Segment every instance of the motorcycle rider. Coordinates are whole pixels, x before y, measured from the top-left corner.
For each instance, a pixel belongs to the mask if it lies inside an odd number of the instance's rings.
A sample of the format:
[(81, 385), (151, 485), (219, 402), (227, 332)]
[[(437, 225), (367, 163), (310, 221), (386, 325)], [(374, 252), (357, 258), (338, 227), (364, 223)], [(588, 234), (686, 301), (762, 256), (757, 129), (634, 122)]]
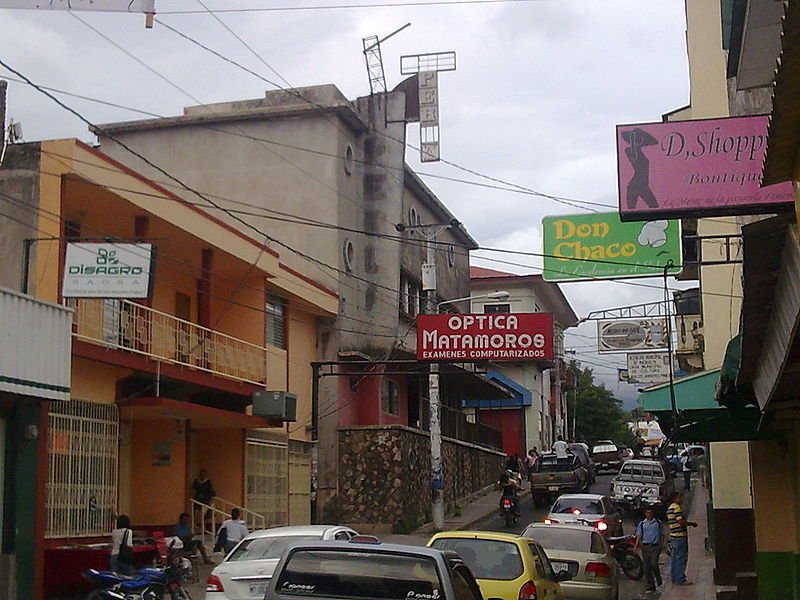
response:
[(519, 498), (518, 491), (521, 489), (517, 481), (513, 476), (512, 472), (507, 470), (500, 478), (500, 484), (502, 491), (500, 503), (502, 504), (503, 498), (507, 497), (511, 499), (514, 512), (517, 516), (520, 516), (519, 507)]

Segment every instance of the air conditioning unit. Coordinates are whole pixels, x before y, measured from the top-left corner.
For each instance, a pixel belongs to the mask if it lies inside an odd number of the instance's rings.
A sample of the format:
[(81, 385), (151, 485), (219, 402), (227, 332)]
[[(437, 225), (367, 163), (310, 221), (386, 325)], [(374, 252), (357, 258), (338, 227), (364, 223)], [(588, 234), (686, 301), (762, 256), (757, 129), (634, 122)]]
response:
[(260, 390), (252, 394), (252, 415), (292, 422), (296, 421), (296, 409), (297, 399), (296, 395), (283, 391), (276, 391)]

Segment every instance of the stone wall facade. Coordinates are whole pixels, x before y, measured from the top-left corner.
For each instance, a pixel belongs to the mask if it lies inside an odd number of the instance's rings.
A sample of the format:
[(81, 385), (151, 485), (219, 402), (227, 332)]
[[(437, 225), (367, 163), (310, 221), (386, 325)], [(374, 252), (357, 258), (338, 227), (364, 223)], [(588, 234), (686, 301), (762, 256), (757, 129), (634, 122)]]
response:
[[(328, 508), (327, 518), (350, 524), (371, 524), (395, 527), (402, 521), (407, 526), (414, 523), (421, 524), (430, 519), (431, 492), (430, 487), (430, 439), (428, 433), (403, 426), (364, 426), (338, 429), (338, 495)], [(456, 504), (497, 481), (504, 465), (504, 457), (502, 453), (445, 437), (442, 442), (445, 505), (450, 509)]]

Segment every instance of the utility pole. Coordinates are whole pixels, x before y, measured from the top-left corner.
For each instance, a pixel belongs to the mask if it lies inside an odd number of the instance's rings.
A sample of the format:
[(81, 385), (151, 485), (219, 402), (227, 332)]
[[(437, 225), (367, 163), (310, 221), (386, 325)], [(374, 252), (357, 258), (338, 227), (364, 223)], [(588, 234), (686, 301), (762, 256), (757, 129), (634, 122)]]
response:
[[(429, 398), (431, 461), (431, 481), (432, 519), (434, 528), (440, 530), (444, 528), (443, 473), (442, 454), (441, 409), (439, 367), (439, 362), (431, 362), (429, 366), (428, 384), (429, 392)], [(436, 291), (435, 249), (433, 242), (440, 231), (449, 227), (449, 225), (426, 231), (426, 262), (422, 267), (422, 274), (423, 290), (427, 290), (427, 301), (426, 314), (438, 314)]]

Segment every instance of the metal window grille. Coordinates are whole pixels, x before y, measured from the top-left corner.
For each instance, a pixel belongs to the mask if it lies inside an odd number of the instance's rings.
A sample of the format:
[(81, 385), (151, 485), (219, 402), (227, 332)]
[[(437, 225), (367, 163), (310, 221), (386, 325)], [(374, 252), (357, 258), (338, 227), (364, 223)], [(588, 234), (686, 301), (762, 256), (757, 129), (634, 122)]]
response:
[(118, 410), (115, 404), (104, 404), (72, 400), (68, 402), (50, 404), (48, 427), (48, 475), (46, 491), (46, 537), (51, 538), (107, 535), (112, 527), (117, 499), (118, 473), (118, 439), (119, 429)]
[(381, 407), (383, 412), (394, 415), (399, 415), (399, 389), (396, 382), (386, 378), (382, 378), (381, 385)]
[(286, 313), (287, 301), (279, 296), (272, 294), (268, 294), (266, 304), (266, 337), (267, 343), (274, 346), (282, 349), (286, 349)]
[(264, 515), (267, 527), (288, 524), (288, 457), (286, 444), (282, 444), (255, 439), (248, 439), (246, 446), (246, 506), (248, 510)]

